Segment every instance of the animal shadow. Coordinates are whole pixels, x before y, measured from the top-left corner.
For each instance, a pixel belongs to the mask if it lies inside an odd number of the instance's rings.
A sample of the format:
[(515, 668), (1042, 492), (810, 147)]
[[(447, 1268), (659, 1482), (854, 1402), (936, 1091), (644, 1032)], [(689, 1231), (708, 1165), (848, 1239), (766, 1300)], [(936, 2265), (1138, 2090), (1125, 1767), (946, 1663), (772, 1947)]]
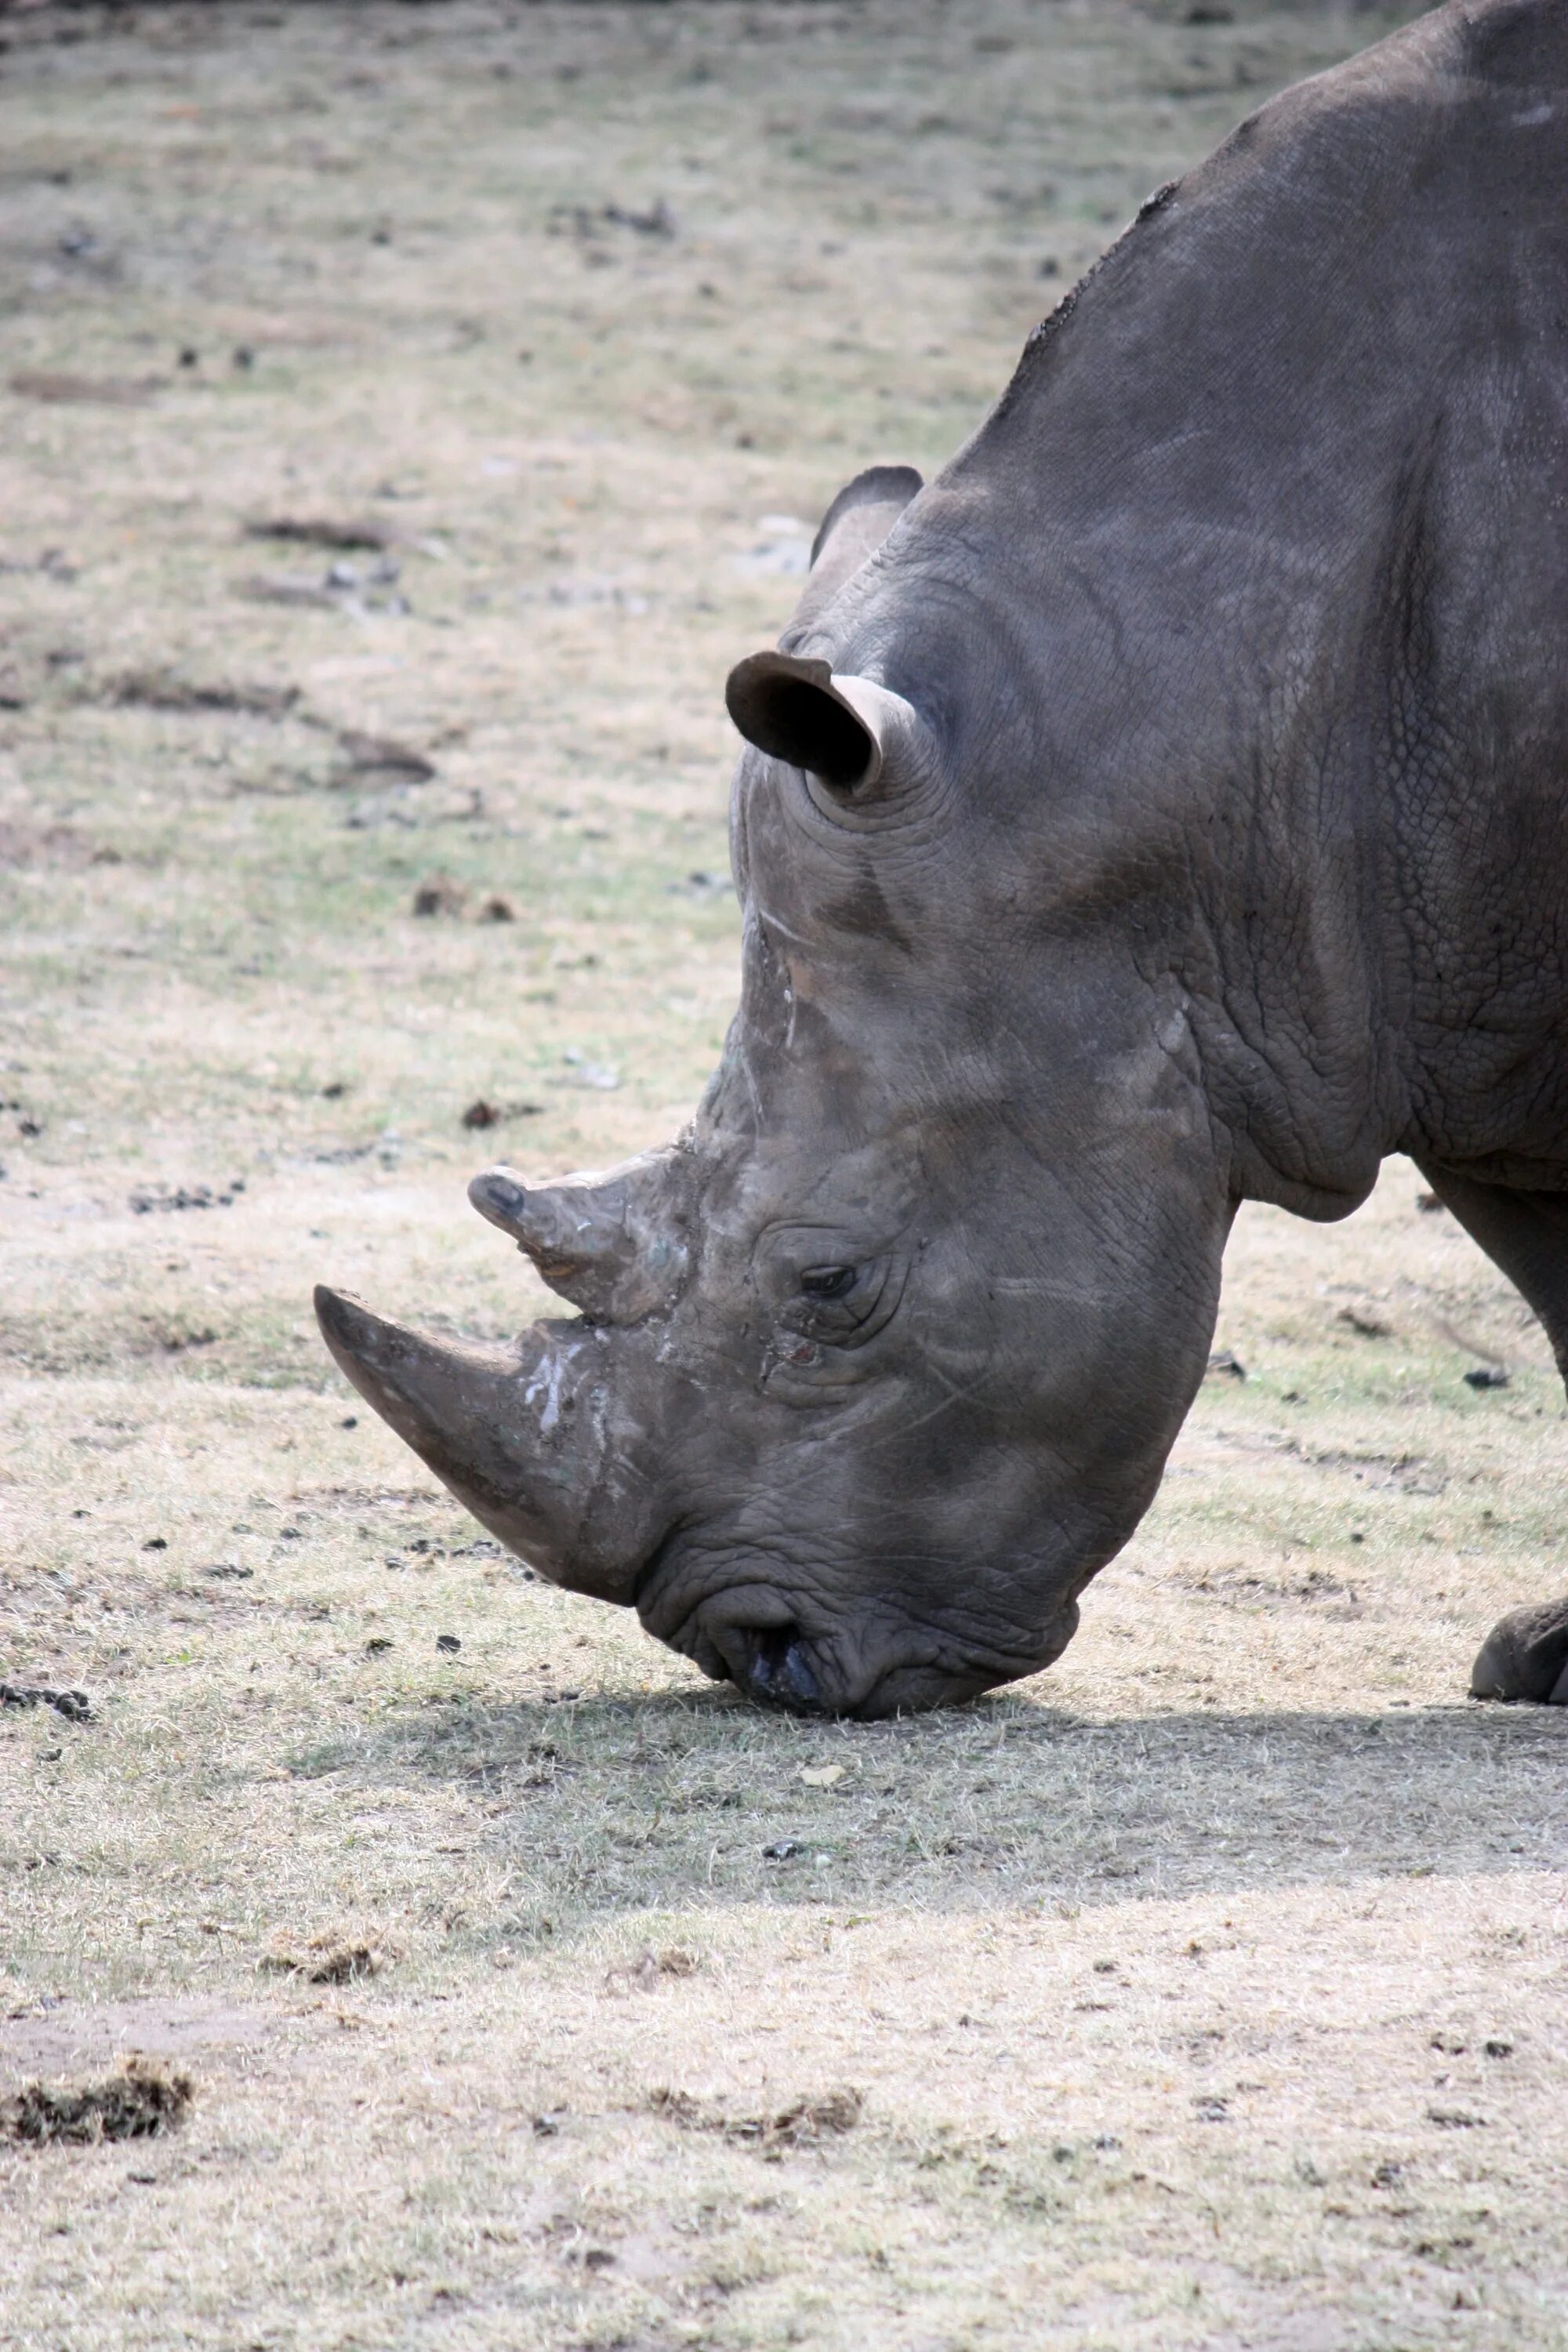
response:
[(428, 1778), (471, 1788), (521, 1906), (562, 1921), (574, 1913), (805, 1901), (876, 1909), (1007, 1906), (1051, 1900), (1084, 1904), (1415, 1875), (1541, 1871), (1568, 1860), (1568, 1712), (1468, 1705), (1383, 1714), (1193, 1713), (1098, 1720), (1008, 1696), (954, 1713), (876, 1725), (811, 1725), (767, 1716), (721, 1693), (412, 1710), (330, 1762), (361, 1780)]

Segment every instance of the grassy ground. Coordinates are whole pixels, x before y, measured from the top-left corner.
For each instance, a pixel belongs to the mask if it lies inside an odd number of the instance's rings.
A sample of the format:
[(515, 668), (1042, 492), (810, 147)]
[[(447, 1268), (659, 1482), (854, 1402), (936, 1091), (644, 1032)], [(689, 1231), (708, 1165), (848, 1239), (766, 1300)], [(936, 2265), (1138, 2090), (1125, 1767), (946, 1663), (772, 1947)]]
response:
[[(825, 1729), (763, 1718), (703, 1685), (618, 1616), (522, 1580), (335, 1380), (306, 1318), (319, 1275), (434, 1328), (508, 1330), (537, 1307), (514, 1255), (461, 1204), (465, 1174), (501, 1152), (532, 1172), (600, 1162), (671, 1132), (711, 1066), (735, 988), (721, 677), (782, 623), (805, 533), (841, 479), (874, 457), (940, 463), (1002, 385), (1026, 331), (1154, 184), (1202, 153), (1261, 92), (1374, 36), (1380, 16), (969, 0), (519, 6), (41, 9), (4, 17), (0, 87), (0, 878), (7, 975), (0, 1018), (0, 1678), (87, 1689), (93, 1719), (0, 1712), (0, 2084), (79, 2078), (139, 2048), (192, 2074), (189, 2120), (159, 2140), (0, 2152), (0, 2343), (6, 2347), (902, 2347), (1312, 2351), (1568, 2345), (1564, 1721), (1465, 1702), (1468, 1658), (1500, 1609), (1563, 1589), (1563, 1403), (1540, 1332), (1403, 1164), (1344, 1228), (1247, 1214), (1233, 1245), (1219, 1340), (1247, 1369), (1208, 1381), (1158, 1505), (1051, 1675), (948, 1718)], [(278, 521), (356, 524), (366, 549), (246, 535)]]

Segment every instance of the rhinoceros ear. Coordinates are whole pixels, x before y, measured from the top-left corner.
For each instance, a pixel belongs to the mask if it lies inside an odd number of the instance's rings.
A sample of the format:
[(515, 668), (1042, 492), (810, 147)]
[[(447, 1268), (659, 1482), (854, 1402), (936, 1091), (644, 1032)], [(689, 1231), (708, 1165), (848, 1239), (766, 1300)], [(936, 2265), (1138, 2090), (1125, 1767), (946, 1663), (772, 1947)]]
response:
[(906, 508), (924, 487), (919, 471), (904, 466), (877, 466), (861, 472), (837, 493), (825, 514), (812, 547), (810, 576), (793, 617), (780, 642), (786, 652), (804, 640), (817, 618), (853, 575), (880, 546)]
[(923, 488), (923, 479), (917, 468), (902, 466), (878, 466), (864, 470), (840, 490), (828, 507), (815, 538), (810, 559), (814, 576), (831, 561), (837, 569), (848, 558), (860, 562), (882, 542), (901, 512)]
[(836, 795), (863, 797), (878, 782), (891, 740), (918, 724), (908, 702), (873, 681), (858, 677), (834, 675), (827, 662), (764, 651), (742, 661), (731, 672), (726, 685), (726, 706), (741, 734), (758, 749), (823, 781)]
[(837, 690), (828, 663), (764, 651), (742, 661), (731, 673), (726, 685), (726, 703), (731, 719), (746, 740), (769, 755), (816, 774), (837, 789), (850, 790), (866, 781), (875, 755), (876, 744), (860, 717)]

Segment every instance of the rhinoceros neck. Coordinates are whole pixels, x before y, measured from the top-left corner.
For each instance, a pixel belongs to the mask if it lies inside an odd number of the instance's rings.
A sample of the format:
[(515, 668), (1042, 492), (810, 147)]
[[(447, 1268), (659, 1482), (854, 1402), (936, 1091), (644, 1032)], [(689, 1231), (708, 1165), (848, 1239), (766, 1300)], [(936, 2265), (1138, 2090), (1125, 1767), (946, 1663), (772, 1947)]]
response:
[[(1568, 721), (1555, 690), (1568, 549), (1561, 288), (1568, 275), (1568, 10), (1492, 3), (1436, 16), (1265, 109), (1194, 174), (1162, 194), (1029, 345), (1005, 397), (831, 616), (847, 667), (864, 646), (891, 684), (918, 694), (950, 611), (967, 599), (973, 617), (954, 637), (984, 689), (959, 709), (955, 758), (994, 761), (975, 789), (1062, 853), (1100, 831), (1144, 845), (1164, 879), (1152, 894), (1139, 859), (1101, 919), (1130, 923), (1134, 893), (1157, 901), (1142, 956), (1167, 955), (1187, 991), (1213, 1106), (1237, 1139), (1241, 1189), (1323, 1215), (1354, 1205), (1388, 1150), (1419, 1147), (1445, 1158), (1568, 1156), (1568, 1097), (1554, 1074), (1567, 996), (1557, 830)], [(1456, 1055), (1456, 1031), (1493, 1038)]]

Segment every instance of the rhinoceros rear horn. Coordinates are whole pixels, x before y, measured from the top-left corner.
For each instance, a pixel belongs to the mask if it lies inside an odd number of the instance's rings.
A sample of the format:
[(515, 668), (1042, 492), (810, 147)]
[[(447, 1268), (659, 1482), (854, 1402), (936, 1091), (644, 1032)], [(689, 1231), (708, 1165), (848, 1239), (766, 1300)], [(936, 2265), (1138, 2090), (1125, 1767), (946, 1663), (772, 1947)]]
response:
[(598, 1323), (628, 1324), (670, 1304), (689, 1268), (682, 1181), (676, 1151), (646, 1153), (603, 1174), (579, 1174), (543, 1187), (530, 1187), (508, 1167), (492, 1168), (473, 1178), (468, 1188), (469, 1202), (488, 1221), (510, 1235), (547, 1284)]

